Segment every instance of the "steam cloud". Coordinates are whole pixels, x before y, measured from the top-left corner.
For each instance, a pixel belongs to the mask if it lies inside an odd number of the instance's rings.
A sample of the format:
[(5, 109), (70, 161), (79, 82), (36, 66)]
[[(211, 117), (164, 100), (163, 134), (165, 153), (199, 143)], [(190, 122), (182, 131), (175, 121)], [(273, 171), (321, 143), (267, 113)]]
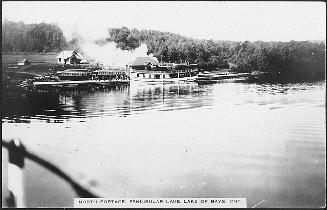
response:
[(131, 51), (125, 50), (121, 50), (120, 48), (116, 48), (116, 44), (113, 42), (106, 43), (105, 45), (101, 46), (98, 45), (93, 42), (90, 41), (79, 44), (83, 54), (93, 59), (97, 62), (107, 66), (114, 66), (125, 67), (125, 65), (129, 65), (133, 63), (134, 60), (138, 57), (150, 57), (156, 60), (158, 59), (152, 56), (152, 54), (148, 55), (147, 54), (148, 49), (147, 48), (146, 44), (142, 44), (137, 48)]
[(80, 52), (86, 57), (89, 62), (92, 61), (101, 64), (105, 66), (111, 66), (124, 67), (128, 65), (132, 64), (137, 57), (150, 57), (155, 60), (158, 61), (152, 54), (147, 55), (148, 50), (146, 44), (142, 44), (137, 48), (130, 51), (117, 48), (115, 42), (108, 42), (103, 45), (99, 45), (95, 43), (95, 40), (104, 40), (108, 35), (108, 30), (100, 27), (102, 29), (96, 28), (99, 30), (82, 30), (79, 24), (74, 24), (74, 27), (68, 27), (60, 26), (64, 33), (66, 40), (78, 39), (78, 47), (80, 48)]
[(117, 48), (115, 42), (108, 42), (103, 45), (97, 45), (94, 40), (104, 40), (108, 35), (108, 31), (105, 26), (99, 27), (88, 26), (87, 30), (79, 24), (75, 23), (72, 27), (65, 27), (64, 25), (60, 25), (60, 27), (63, 31), (66, 40), (78, 39), (78, 47), (80, 48), (80, 52), (86, 57), (89, 62), (93, 61), (97, 63), (102, 64), (105, 66), (111, 66), (124, 67), (128, 65), (132, 64), (137, 57), (150, 57), (155, 60), (158, 61), (152, 54), (147, 55), (148, 50), (146, 44), (142, 44), (137, 48), (130, 51)]

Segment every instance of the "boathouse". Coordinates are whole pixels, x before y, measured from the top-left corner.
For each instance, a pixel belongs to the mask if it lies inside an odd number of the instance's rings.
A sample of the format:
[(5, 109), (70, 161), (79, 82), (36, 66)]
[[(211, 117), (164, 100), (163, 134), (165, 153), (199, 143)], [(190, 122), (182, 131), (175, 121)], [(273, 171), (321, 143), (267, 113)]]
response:
[(84, 64), (88, 63), (86, 59), (85, 59), (83, 55), (75, 51), (63, 51), (56, 57), (59, 64)]
[(135, 61), (130, 65), (131, 68), (135, 70), (143, 70), (146, 66), (150, 65), (155, 66), (155, 65), (159, 65), (159, 62), (152, 58), (148, 57), (137, 57)]

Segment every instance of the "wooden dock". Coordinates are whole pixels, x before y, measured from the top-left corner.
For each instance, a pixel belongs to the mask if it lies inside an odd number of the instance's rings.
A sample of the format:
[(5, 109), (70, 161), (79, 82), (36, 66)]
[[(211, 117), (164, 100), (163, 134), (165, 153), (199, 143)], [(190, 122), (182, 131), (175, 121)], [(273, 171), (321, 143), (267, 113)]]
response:
[(127, 84), (131, 81), (127, 80), (85, 80), (81, 81), (47, 81), (33, 82), (33, 85), (36, 86), (62, 86), (79, 85), (101, 85), (120, 84)]

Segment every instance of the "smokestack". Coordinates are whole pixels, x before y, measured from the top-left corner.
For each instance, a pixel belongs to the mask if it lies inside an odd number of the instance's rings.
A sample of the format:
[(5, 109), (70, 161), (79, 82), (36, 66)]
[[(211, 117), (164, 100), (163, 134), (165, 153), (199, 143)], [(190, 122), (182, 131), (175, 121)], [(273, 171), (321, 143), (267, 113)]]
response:
[(129, 68), (128, 64), (127, 66), (126, 64), (125, 73), (128, 75), (130, 75)]

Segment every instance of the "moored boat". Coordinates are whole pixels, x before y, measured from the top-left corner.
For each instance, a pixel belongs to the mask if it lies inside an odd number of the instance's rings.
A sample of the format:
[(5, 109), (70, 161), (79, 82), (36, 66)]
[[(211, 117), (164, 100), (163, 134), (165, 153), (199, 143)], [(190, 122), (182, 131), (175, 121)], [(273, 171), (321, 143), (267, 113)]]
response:
[(146, 62), (142, 64), (132, 64), (130, 67), (130, 71), (131, 81), (135, 82), (158, 83), (168, 83), (185, 82), (189, 82), (194, 81), (194, 77), (198, 74), (198, 68), (197, 64), (179, 63), (171, 63), (153, 64), (150, 62)]
[(195, 79), (195, 82), (200, 83), (214, 83), (221, 80), (227, 80), (231, 79), (235, 80), (246, 79), (250, 76), (250, 73), (233, 73), (227, 72), (215, 73), (206, 72), (202, 73), (199, 73)]

